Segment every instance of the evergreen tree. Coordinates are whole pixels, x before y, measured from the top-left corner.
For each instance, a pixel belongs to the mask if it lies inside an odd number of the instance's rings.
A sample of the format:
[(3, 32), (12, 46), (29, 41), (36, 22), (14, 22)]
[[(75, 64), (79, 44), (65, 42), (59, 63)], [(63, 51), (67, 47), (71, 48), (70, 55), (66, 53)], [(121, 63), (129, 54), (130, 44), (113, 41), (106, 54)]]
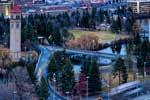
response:
[(89, 22), (90, 16), (87, 8), (84, 12), (83, 10), (83, 17), (82, 15), (81, 23), (82, 27), (87, 28), (89, 28), (90, 24), (89, 26), (90, 23)]
[(123, 83), (127, 82), (127, 78), (128, 80), (126, 65), (125, 67), (124, 60), (123, 59), (119, 57), (116, 62), (114, 68), (114, 72), (113, 70), (114, 79), (118, 74), (119, 76), (119, 85), (121, 80), (121, 74), (122, 76), (123, 82), (122, 80)]
[(124, 63), (122, 66), (122, 83), (126, 83), (128, 78), (127, 68), (126, 67)]
[(62, 73), (59, 84), (60, 84), (60, 87), (62, 91), (64, 94), (68, 91), (71, 91), (74, 86), (75, 82), (74, 71), (73, 70), (73, 66), (70, 61), (71, 60), (67, 59), (65, 61), (65, 65), (63, 66)]
[(112, 20), (112, 23), (111, 28), (112, 32), (119, 33), (119, 27), (120, 27), (117, 20)]
[(89, 77), (88, 83), (89, 87), (88, 85), (89, 89), (89, 91), (91, 94), (95, 94), (99, 92), (100, 90), (101, 92), (101, 83), (99, 70), (98, 65), (95, 59), (91, 64), (90, 68)]
[(88, 59), (84, 59), (81, 69), (81, 71), (87, 76), (85, 77), (89, 76), (90, 68), (91, 63)]
[(49, 93), (47, 84), (44, 78), (45, 77), (42, 77), (40, 83), (37, 87), (37, 89), (36, 87), (37, 93), (38, 95), (40, 100), (43, 100), (48, 98), (50, 94)]
[(104, 20), (104, 11), (100, 9), (98, 13), (98, 19), (101, 24)]
[(60, 72), (61, 71), (63, 67), (62, 67), (65, 63), (66, 55), (64, 50), (63, 52), (61, 51), (59, 52), (55, 52), (51, 58), (50, 56), (49, 63), (47, 69), (47, 71), (49, 74), (50, 79), (54, 78), (53, 77), (54, 72), (56, 74), (56, 78), (59, 71)]

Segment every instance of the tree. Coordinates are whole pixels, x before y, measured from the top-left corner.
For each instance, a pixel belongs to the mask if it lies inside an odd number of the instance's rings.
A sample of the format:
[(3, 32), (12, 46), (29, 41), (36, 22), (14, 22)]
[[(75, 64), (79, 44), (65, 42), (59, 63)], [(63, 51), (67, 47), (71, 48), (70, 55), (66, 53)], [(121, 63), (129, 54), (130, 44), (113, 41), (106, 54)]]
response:
[(54, 27), (52, 35), (52, 41), (57, 45), (61, 45), (61, 44), (63, 40), (63, 38), (61, 34), (60, 29), (59, 27)]
[[(78, 48), (86, 50), (95, 50), (99, 48), (99, 36), (98, 35), (94, 33), (89, 33), (91, 34), (85, 34), (83, 35), (79, 38), (74, 40), (70, 40), (67, 44), (68, 48), (70, 46), (71, 48), (73, 45), (76, 46), (78, 47), (73, 47), (74, 48)], [(78, 44), (75, 44), (76, 43)]]
[(104, 20), (104, 11), (100, 9), (98, 12), (98, 20), (101, 24)]
[(90, 67), (91, 63), (89, 60), (90, 59), (83, 58), (84, 60), (81, 68), (81, 72), (82, 72), (87, 76), (85, 77), (89, 76), (90, 71)]
[(131, 34), (133, 31), (133, 25), (135, 21), (133, 16), (128, 16), (126, 22), (126, 26), (125, 24), (126, 27), (126, 31), (129, 33), (127, 34)]
[(50, 94), (48, 88), (47, 84), (44, 78), (45, 77), (42, 77), (40, 83), (37, 87), (37, 89), (36, 87), (37, 93), (38, 95), (40, 100), (43, 100), (48, 98)]
[(123, 83), (127, 82), (127, 78), (128, 80), (126, 65), (125, 67), (124, 60), (123, 59), (119, 57), (116, 62), (114, 68), (114, 72), (113, 70), (114, 79), (118, 74), (119, 76), (119, 85), (121, 80), (121, 74), (122, 76), (122, 83)]
[(30, 77), (32, 81), (32, 83), (34, 83), (36, 79), (35, 74), (34, 76), (34, 72), (35, 68), (32, 66), (36, 66), (34, 64), (30, 63), (27, 65), (27, 70)]
[(55, 52), (52, 57), (49, 58), (49, 63), (47, 69), (47, 71), (49, 74), (50, 79), (52, 80), (54, 72), (56, 74), (56, 78), (58, 73), (58, 72), (62, 70), (63, 67), (61, 67), (65, 64), (64, 60), (65, 62), (66, 56), (65, 51), (61, 52), (63, 51), (58, 52), (60, 51), (56, 52)]
[(89, 91), (91, 94), (95, 94), (99, 92), (100, 90), (101, 92), (101, 83), (100, 74), (97, 62), (96, 61), (95, 59), (94, 62), (93, 60), (90, 67), (89, 78), (88, 83), (89, 87), (88, 85), (89, 89)]
[(87, 89), (86, 91), (87, 83), (86, 75), (81, 71), (81, 73), (79, 75), (79, 79), (78, 86), (77, 90), (79, 90), (79, 94), (83, 97), (85, 97), (86, 93)]
[(113, 18), (111, 28), (112, 32), (119, 33), (119, 27), (120, 29), (119, 23), (117, 19), (115, 21)]
[(73, 69), (73, 65), (72, 65), (70, 60), (69, 59), (65, 59), (65, 63), (62, 70), (62, 73), (59, 84), (60, 84), (60, 87), (62, 91), (64, 94), (68, 91), (71, 91), (74, 86), (75, 82), (74, 72)]
[(140, 31), (140, 28), (137, 23), (134, 23), (132, 28), (133, 28), (134, 37), (137, 37), (135, 36), (139, 35)]
[(89, 28), (90, 24), (89, 26), (90, 22), (89, 23), (90, 16), (88, 10), (89, 9), (87, 9), (83, 11), (83, 15), (81, 19), (81, 26), (85, 28)]

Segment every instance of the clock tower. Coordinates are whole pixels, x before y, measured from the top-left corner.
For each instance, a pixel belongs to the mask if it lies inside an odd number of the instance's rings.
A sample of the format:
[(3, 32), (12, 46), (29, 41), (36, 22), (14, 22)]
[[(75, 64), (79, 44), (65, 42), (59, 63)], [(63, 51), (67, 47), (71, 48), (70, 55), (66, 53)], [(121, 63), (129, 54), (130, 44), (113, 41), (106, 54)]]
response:
[(20, 6), (15, 5), (12, 9), (11, 11), (10, 26), (10, 54), (12, 58), (12, 61), (19, 61), (19, 60), (21, 56), (21, 11), (19, 7)]

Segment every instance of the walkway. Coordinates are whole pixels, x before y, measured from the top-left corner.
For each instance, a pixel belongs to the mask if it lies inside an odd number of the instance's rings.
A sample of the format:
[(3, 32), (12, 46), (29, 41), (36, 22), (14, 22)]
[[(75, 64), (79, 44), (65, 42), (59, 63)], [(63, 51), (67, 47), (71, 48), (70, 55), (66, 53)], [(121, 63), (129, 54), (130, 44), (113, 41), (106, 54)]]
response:
[(37, 76), (38, 80), (40, 80), (42, 76), (44, 77), (47, 83), (49, 88), (50, 96), (48, 100), (67, 100), (61, 96), (57, 93), (56, 92), (54, 89), (53, 90), (49, 83), (47, 76), (47, 72), (46, 69), (48, 64), (49, 58), (52, 54), (53, 53), (44, 46), (42, 46), (40, 45), (39, 47), (41, 51), (41, 53), (39, 57), (38, 63), (37, 63), (35, 71), (35, 75)]
[[(97, 51), (83, 50), (67, 49), (65, 49), (67, 53), (72, 54), (79, 55), (80, 53), (82, 57), (82, 55), (87, 55), (91, 56), (100, 57), (111, 59), (116, 59), (117, 55), (118, 57), (118, 54), (105, 53)], [(51, 50), (52, 50), (52, 49), (56, 51), (60, 51), (64, 50), (64, 48), (58, 47), (47, 46), (48, 49)], [(123, 57), (123, 58), (127, 56), (125, 55), (119, 55), (121, 57)]]

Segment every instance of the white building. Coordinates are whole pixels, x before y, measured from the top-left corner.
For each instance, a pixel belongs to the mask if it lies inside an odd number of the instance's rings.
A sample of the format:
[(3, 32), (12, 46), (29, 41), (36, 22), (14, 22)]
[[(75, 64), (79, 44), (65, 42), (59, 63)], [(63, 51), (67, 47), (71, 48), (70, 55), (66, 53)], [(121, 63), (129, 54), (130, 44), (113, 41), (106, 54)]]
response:
[(127, 0), (128, 6), (131, 7), (134, 13), (150, 13), (150, 0)]

